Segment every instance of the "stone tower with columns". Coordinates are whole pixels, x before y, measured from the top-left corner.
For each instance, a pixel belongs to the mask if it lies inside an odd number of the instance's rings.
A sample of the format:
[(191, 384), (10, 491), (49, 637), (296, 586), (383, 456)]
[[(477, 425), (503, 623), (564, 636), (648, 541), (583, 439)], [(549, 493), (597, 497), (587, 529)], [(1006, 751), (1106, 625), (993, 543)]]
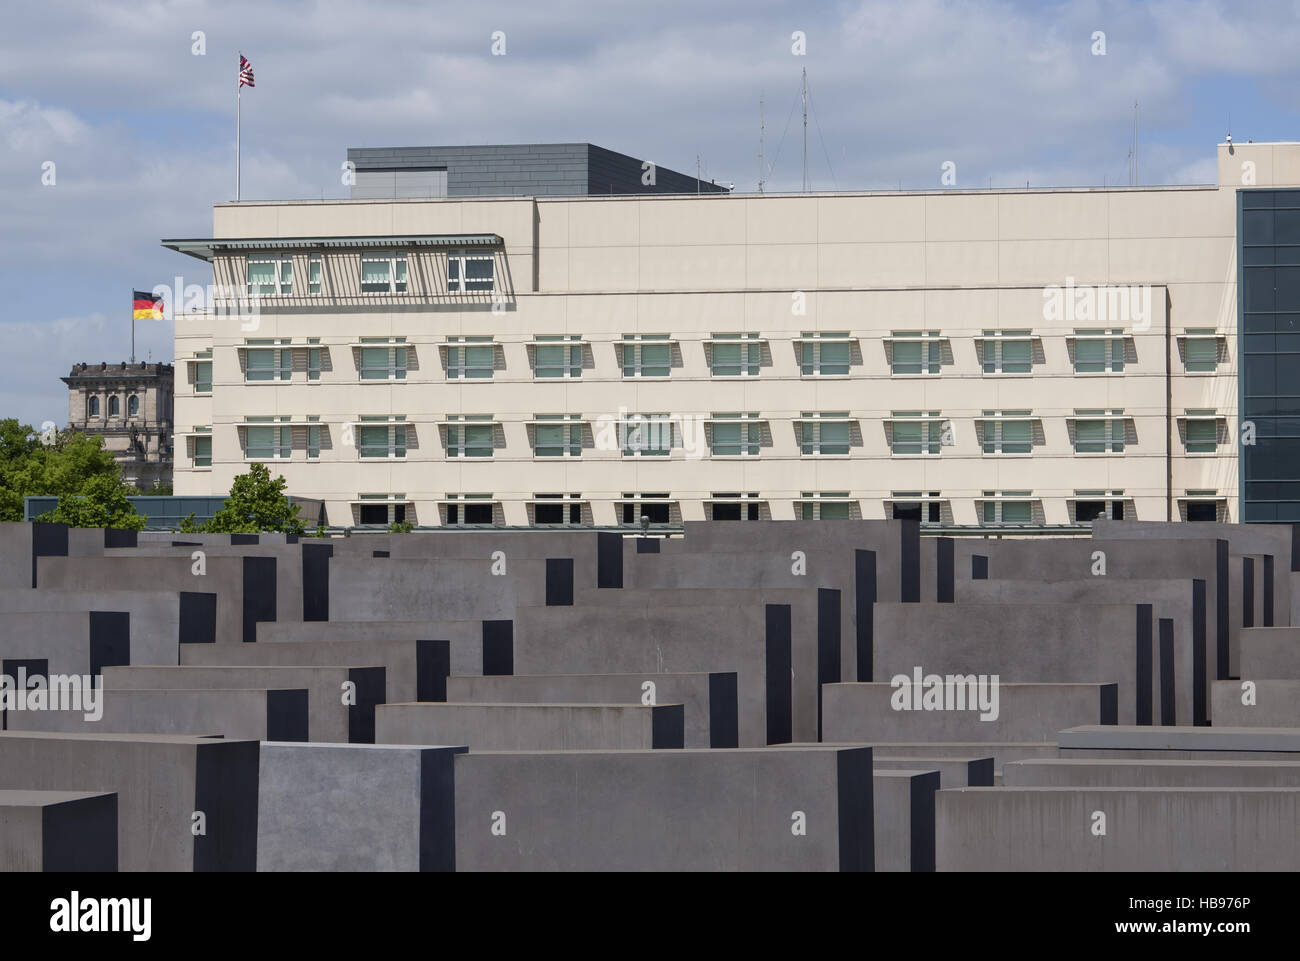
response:
[(169, 363), (76, 364), (63, 380), (69, 387), (69, 428), (100, 436), (122, 469), (124, 481), (143, 491), (158, 483), (171, 485), (173, 452), (173, 368)]

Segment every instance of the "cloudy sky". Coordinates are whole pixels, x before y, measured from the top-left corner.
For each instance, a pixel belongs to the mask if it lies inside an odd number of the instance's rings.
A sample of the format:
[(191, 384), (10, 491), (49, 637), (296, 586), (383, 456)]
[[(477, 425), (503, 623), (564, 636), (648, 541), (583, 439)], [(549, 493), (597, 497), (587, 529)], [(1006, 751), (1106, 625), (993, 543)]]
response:
[[(257, 87), (243, 97), (243, 198), (345, 197), (339, 171), (348, 146), (587, 141), (693, 173), (698, 155), (704, 177), (757, 189), (760, 96), (766, 101), (768, 189), (800, 188), (799, 74), (806, 67), (810, 87), (809, 166), (815, 190), (938, 188), (942, 163), (954, 162), (959, 187), (1127, 183), (1133, 100), (1140, 102), (1140, 178), (1143, 183), (1213, 183), (1215, 146), (1231, 128), (1235, 140), (1300, 140), (1300, 2), (1188, 0), (1184, 2), (779, 2), (767, 0), (440, 3), (238, 0), (45, 1), (4, 5), (0, 53), (0, 414), (35, 424), (67, 420), (66, 388), (57, 380), (77, 361), (125, 361), (130, 351), (129, 291), (172, 281), (208, 283), (201, 264), (158, 247), (159, 238), (211, 235), (211, 203), (233, 199), (237, 52), (253, 61)], [(137, 359), (171, 360), (171, 324), (142, 321), (137, 328)], [(493, 32), (505, 34), (505, 56), (492, 55)], [(804, 56), (791, 52), (795, 30), (806, 36)], [(1096, 31), (1104, 31), (1105, 55), (1094, 55)]]

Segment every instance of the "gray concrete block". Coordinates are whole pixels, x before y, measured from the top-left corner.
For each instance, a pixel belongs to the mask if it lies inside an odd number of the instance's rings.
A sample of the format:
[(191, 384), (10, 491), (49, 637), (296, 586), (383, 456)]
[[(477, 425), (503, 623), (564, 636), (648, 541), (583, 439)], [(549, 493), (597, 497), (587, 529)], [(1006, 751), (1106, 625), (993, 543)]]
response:
[(534, 751), (679, 749), (683, 747), (683, 707), (679, 704), (577, 704), (409, 703), (382, 705), (376, 711), (376, 743), (401, 744), (464, 744), (474, 751)]
[(907, 770), (936, 771), (940, 774), (940, 787), (993, 786), (995, 769), (993, 756), (978, 758), (958, 758), (888, 757), (877, 754), (872, 759), (876, 771)]
[[(157, 735), (4, 732), (0, 734), (0, 789), (75, 791), (118, 794), (118, 869), (125, 871), (252, 871), (255, 866), (256, 842), (258, 742)], [(194, 834), (195, 812), (202, 812), (205, 834)]]
[[(0, 661), (43, 662), (48, 674), (97, 675), (109, 665), (129, 664), (131, 660), (130, 616), (125, 612), (92, 611), (86, 612), (39, 611), (23, 613), (0, 613)], [(38, 672), (29, 665), (28, 676)]]
[(308, 692), (308, 728), (311, 739), (328, 742), (374, 743), (375, 706), (384, 702), (385, 668), (373, 666), (179, 666), (108, 668), (104, 674), (104, 687), (109, 694), (115, 690), (178, 690), (207, 689), (224, 691), (263, 688), (305, 688)]
[(50, 612), (71, 613), (98, 611), (124, 612), (130, 616), (131, 658), (137, 664), (177, 664), (182, 622), (189, 603), (187, 593), (143, 590), (117, 591), (98, 591), (9, 589), (0, 591), (0, 611), (9, 614)]
[[(936, 806), (936, 866), (939, 871), (1137, 871), (1148, 872), (1295, 871), (1300, 864), (1300, 789), (1275, 788), (1163, 787), (1137, 788), (1001, 787), (940, 790)], [(1097, 814), (1104, 815), (1105, 836), (1092, 833), (1101, 822)]]
[(307, 741), (309, 730), (307, 689), (255, 690), (168, 689), (164, 690), (126, 690), (110, 689), (98, 691), (102, 706), (102, 717), (88, 720), (84, 711), (9, 711), (6, 718), (8, 730), (63, 732), (165, 734), (185, 734), (201, 736), (220, 736), (233, 739)]
[[(1153, 719), (1161, 717), (1152, 698), (1160, 672), (1153, 652), (1150, 692), (1139, 687), (1138, 627), (1139, 605), (1000, 605), (956, 604), (917, 605), (877, 603), (874, 607), (874, 680), (883, 681), (900, 674), (911, 675), (917, 665), (927, 674), (998, 674), (1002, 684), (1031, 683), (1118, 683), (1118, 718), (1121, 724), (1136, 723), (1143, 700)], [(1172, 676), (1177, 717), (1192, 717), (1193, 679), (1190, 637), (1176, 638)], [(1149, 650), (1155, 652), (1157, 645), (1152, 635)]]
[(877, 871), (900, 871), (929, 872), (934, 870), (934, 798), (940, 787), (940, 775), (937, 770), (883, 769), (876, 767), (873, 778), (873, 803), (875, 823), (875, 866)]
[(531, 703), (682, 704), (684, 716), (684, 746), (690, 748), (739, 747), (735, 672), (698, 672), (670, 674), (497, 675), (493, 676), (452, 676), (447, 679), (446, 700), (450, 702)]
[(1224, 751), (1282, 753), (1300, 752), (1300, 728), (1286, 728), (1210, 727), (1080, 726), (1059, 732), (1057, 742), (1061, 750), (1124, 750), (1211, 752)]
[(264, 743), (260, 750), (257, 871), (446, 871), (455, 869), (454, 797), (452, 759), (463, 747), (413, 747), (382, 745)]
[(455, 758), (457, 869), (467, 871), (790, 871), (871, 870), (873, 859), (871, 749), (741, 749), (715, 750), (536, 753), (467, 753)]
[(1056, 759), (1029, 759), (1007, 763), (1002, 770), (1002, 783), (1006, 786), (1157, 787), (1300, 787), (1300, 760), (1295, 761), (1114, 759), (1071, 758)]
[(823, 737), (829, 741), (847, 742), (902, 741), (1047, 741), (1063, 728), (1079, 724), (1114, 723), (1116, 715), (1116, 684), (1040, 684), (990, 683), (980, 688), (970, 675), (949, 685), (941, 676), (935, 686), (918, 685), (909, 672), (906, 686), (882, 683), (823, 684)]
[(1300, 728), (1300, 680), (1280, 680), (1246, 678), (1214, 682), (1212, 704), (1216, 724), (1231, 727)]
[(386, 684), (385, 702), (446, 699), (446, 685), (449, 666), (449, 642), (438, 640), (326, 640), (322, 641), (266, 642), (240, 646), (186, 645), (181, 648), (182, 666), (347, 666), (365, 662), (384, 667)]
[(118, 870), (117, 797), (115, 793), (21, 790), (0, 790), (0, 872), (42, 871), (53, 872), (114, 872)]
[(1241, 633), (1240, 677), (1245, 678), (1262, 678), (1286, 680), (1300, 680), (1300, 627), (1247, 628)]

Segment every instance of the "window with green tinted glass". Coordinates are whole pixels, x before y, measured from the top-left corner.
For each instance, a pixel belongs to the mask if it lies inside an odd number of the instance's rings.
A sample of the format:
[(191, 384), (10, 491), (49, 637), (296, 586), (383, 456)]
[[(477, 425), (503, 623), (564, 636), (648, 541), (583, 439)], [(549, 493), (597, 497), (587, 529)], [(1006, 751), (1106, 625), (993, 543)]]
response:
[(1115, 331), (1097, 330), (1077, 330), (1074, 342), (1075, 373), (1120, 372), (1124, 370), (1124, 342), (1121, 331)]
[(726, 418), (716, 414), (712, 427), (712, 438), (711, 453), (715, 456), (752, 456), (759, 454), (761, 443), (761, 426), (756, 420), (740, 417)]
[(984, 361), (983, 365), (985, 373), (1029, 373), (1032, 369), (1032, 342), (1027, 331), (1004, 331), (1000, 336), (986, 331), (983, 343)]
[(495, 347), (491, 342), (474, 344), (468, 343), (449, 346), (447, 350), (447, 375), (449, 379), (489, 379), (493, 376), (495, 363)]
[(646, 335), (637, 340), (622, 345), (622, 354), (623, 376), (628, 377), (666, 377), (670, 375), (671, 367), (671, 344), (666, 337)]
[(900, 455), (935, 454), (941, 453), (942, 431), (942, 423), (938, 421), (907, 420), (903, 419), (907, 414), (895, 414), (895, 418), (891, 423), (891, 452)]
[(494, 441), (494, 426), (491, 422), (475, 423), (452, 423), (447, 427), (448, 440), (447, 457), (493, 457)]
[[(1205, 331), (1189, 330), (1185, 342), (1185, 369), (1190, 372), (1211, 372), (1217, 369), (1218, 363), (1218, 339), (1213, 335), (1213, 331)], [(1200, 333), (1204, 336), (1193, 336)]]
[(1218, 428), (1217, 420), (1209, 419), (1196, 420), (1190, 419), (1186, 421), (1186, 450), (1190, 453), (1211, 453), (1217, 450)]
[(290, 380), (292, 372), (292, 353), (291, 349), (250, 347), (245, 350), (246, 358), (245, 379), (251, 381)]
[(1032, 452), (1033, 440), (1033, 420), (990, 420), (984, 421), (984, 438), (983, 449), (984, 453), (1018, 454)]
[(1075, 451), (1081, 453), (1123, 452), (1124, 448), (1124, 424), (1122, 420), (1106, 419), (1087, 419), (1078, 416), (1075, 421)]
[(194, 449), (194, 455), (193, 462), (195, 467), (211, 467), (212, 457), (212, 440), (211, 436), (193, 437)]
[(551, 378), (580, 377), (582, 370), (582, 344), (558, 338), (546, 338), (538, 337), (534, 349), (534, 375), (538, 378)]
[(360, 351), (360, 376), (362, 380), (378, 380), (405, 379), (407, 371), (407, 351), (404, 345), (376, 344), (372, 346), (361, 346)]
[(843, 455), (849, 453), (851, 441), (851, 422), (847, 420), (819, 419), (806, 419), (800, 424), (801, 436), (801, 453), (819, 455)]
[(923, 337), (920, 332), (905, 334), (894, 332), (891, 346), (891, 372), (896, 375), (919, 374), (938, 374), (941, 369), (941, 341), (936, 337)]
[(290, 426), (270, 425), (250, 425), (245, 428), (246, 436), (245, 457), (251, 460), (282, 459), (290, 457), (292, 442)]
[(357, 441), (360, 458), (375, 458), (406, 457), (406, 425), (383, 423), (367, 424), (363, 423), (357, 429)]
[(582, 424), (557, 419), (553, 422), (539, 422), (534, 425), (535, 438), (534, 447), (535, 457), (581, 457), (582, 437)]
[(827, 334), (818, 337), (805, 333), (804, 339), (800, 345), (801, 373), (806, 376), (839, 376), (848, 374), (851, 365), (852, 345), (846, 332)]
[(195, 363), (195, 383), (194, 387), (195, 393), (210, 393), (212, 390), (212, 361), (200, 361)]
[(716, 377), (758, 376), (761, 362), (761, 343), (752, 335), (715, 335), (714, 341), (711, 345), (711, 374)]

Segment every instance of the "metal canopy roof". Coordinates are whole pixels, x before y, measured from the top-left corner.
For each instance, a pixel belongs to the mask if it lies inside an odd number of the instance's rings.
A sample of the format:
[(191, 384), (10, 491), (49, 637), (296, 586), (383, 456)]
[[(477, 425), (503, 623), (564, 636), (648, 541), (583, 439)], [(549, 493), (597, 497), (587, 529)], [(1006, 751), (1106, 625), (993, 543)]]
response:
[(499, 246), (504, 242), (498, 234), (480, 234), (401, 235), (309, 237), (164, 239), (160, 244), (167, 248), (209, 262), (217, 252), (263, 250), (270, 251), (296, 249), (447, 247), (482, 247)]

